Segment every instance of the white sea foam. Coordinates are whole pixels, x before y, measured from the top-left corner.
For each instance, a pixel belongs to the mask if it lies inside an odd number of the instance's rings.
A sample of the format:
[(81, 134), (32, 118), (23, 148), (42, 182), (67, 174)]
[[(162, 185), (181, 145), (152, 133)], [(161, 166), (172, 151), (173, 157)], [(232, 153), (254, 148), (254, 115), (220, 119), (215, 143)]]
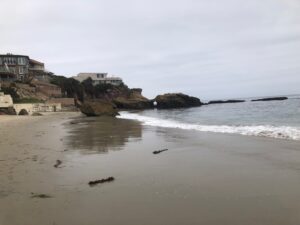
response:
[(161, 127), (168, 128), (176, 128), (190, 130), (195, 130), (205, 132), (223, 133), (256, 136), (260, 136), (276, 138), (295, 140), (300, 140), (300, 127), (280, 126), (261, 125), (259, 126), (239, 126), (217, 125), (206, 125), (192, 124), (184, 123), (176, 121), (161, 119), (152, 117), (144, 116), (138, 114), (125, 112), (121, 112), (118, 118), (134, 120), (140, 121), (144, 125)]

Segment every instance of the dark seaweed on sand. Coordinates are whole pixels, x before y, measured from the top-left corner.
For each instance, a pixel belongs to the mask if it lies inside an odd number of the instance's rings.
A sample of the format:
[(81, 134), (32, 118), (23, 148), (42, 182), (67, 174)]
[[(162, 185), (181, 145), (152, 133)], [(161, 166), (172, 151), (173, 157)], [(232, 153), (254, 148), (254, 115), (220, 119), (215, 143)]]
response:
[(161, 153), (165, 151), (168, 151), (168, 149), (161, 149), (163, 150), (158, 150), (153, 152), (153, 154), (157, 154)]
[(98, 184), (110, 182), (114, 181), (116, 179), (113, 177), (110, 177), (106, 178), (98, 180), (91, 181), (88, 183), (90, 186), (94, 186)]

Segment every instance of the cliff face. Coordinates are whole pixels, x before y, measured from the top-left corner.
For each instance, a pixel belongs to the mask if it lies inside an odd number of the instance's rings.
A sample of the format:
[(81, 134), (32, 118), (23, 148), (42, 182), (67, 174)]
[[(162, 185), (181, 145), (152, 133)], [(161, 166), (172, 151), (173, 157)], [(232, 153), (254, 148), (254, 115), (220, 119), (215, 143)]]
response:
[[(108, 114), (115, 115), (115, 109), (148, 109), (152, 108), (165, 109), (201, 106), (202, 102), (197, 98), (180, 93), (171, 93), (162, 95), (158, 95), (155, 99), (151, 100), (148, 99), (142, 95), (142, 89), (138, 88), (129, 89), (124, 83), (118, 86), (114, 86), (110, 84), (103, 84), (93, 85), (93, 81), (89, 78), (81, 82), (78, 81), (72, 78), (67, 78), (63, 76), (57, 76), (53, 75), (50, 83), (36, 81), (32, 80), (29, 84), (19, 83), (11, 83), (5, 87), (7, 94), (9, 94), (13, 97), (15, 102), (21, 102), (25, 100), (29, 103), (32, 103), (40, 101), (46, 101), (51, 97), (74, 98), (77, 107), (81, 107), (82, 112), (88, 115), (97, 115)], [(101, 105), (104, 110), (104, 112), (101, 111)]]
[(7, 82), (3, 82), (2, 85), (2, 89), (4, 93), (9, 94), (12, 96), (14, 103), (37, 102), (42, 102), (52, 97), (55, 90), (55, 97), (60, 97), (61, 95), (61, 91), (59, 87), (58, 86), (46, 83), (41, 84), (37, 82), (38, 83), (33, 83), (25, 84), (27, 83)]
[(128, 93), (124, 96), (119, 96), (113, 99), (113, 103), (120, 109), (144, 109), (153, 108), (153, 101), (150, 100), (146, 98), (142, 95), (142, 89), (136, 89), (130, 89)]
[(62, 89), (63, 97), (73, 97), (81, 102), (92, 101), (96, 101), (100, 100), (110, 102), (116, 105), (120, 109), (136, 109), (149, 108), (152, 106), (152, 102), (148, 99), (142, 96), (142, 89), (129, 89), (124, 83), (118, 86), (114, 86), (110, 84), (103, 84), (93, 85), (92, 79), (87, 79), (80, 83), (80, 82), (72, 78), (68, 78), (61, 76), (54, 76), (52, 82), (50, 83), (58, 85)]
[(144, 109), (153, 107), (153, 102), (141, 95), (142, 89), (130, 89), (125, 86), (113, 86), (108, 89), (104, 92), (98, 93), (92, 99), (88, 94), (85, 98), (84, 103), (80, 107), (81, 112), (88, 116), (117, 116), (117, 109)]

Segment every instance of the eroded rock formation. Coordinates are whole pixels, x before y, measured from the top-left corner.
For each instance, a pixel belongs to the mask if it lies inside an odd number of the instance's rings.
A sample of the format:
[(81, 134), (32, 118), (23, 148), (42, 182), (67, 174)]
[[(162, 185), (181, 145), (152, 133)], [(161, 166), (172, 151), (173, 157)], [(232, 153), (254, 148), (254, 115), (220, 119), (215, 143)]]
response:
[(86, 102), (82, 104), (80, 108), (81, 112), (87, 116), (109, 116), (113, 117), (119, 114), (116, 108), (112, 103), (103, 101), (96, 101), (94, 102)]
[(203, 103), (198, 98), (190, 96), (180, 93), (167, 93), (169, 94), (159, 95), (153, 100), (156, 102), (156, 107), (160, 109), (180, 108), (187, 107), (194, 107), (201, 106)]

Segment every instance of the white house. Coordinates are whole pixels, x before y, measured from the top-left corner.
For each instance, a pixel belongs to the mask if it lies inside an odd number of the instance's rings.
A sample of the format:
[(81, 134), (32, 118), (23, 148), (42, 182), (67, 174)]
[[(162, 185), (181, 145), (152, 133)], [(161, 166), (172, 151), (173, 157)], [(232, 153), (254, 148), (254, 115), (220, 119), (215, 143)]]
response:
[(79, 75), (72, 77), (80, 82), (81, 82), (89, 78), (90, 78), (93, 80), (93, 84), (95, 85), (100, 84), (111, 84), (117, 86), (121, 84), (122, 84), (122, 80), (120, 77), (110, 76), (109, 77), (107, 73), (81, 73), (77, 74)]

